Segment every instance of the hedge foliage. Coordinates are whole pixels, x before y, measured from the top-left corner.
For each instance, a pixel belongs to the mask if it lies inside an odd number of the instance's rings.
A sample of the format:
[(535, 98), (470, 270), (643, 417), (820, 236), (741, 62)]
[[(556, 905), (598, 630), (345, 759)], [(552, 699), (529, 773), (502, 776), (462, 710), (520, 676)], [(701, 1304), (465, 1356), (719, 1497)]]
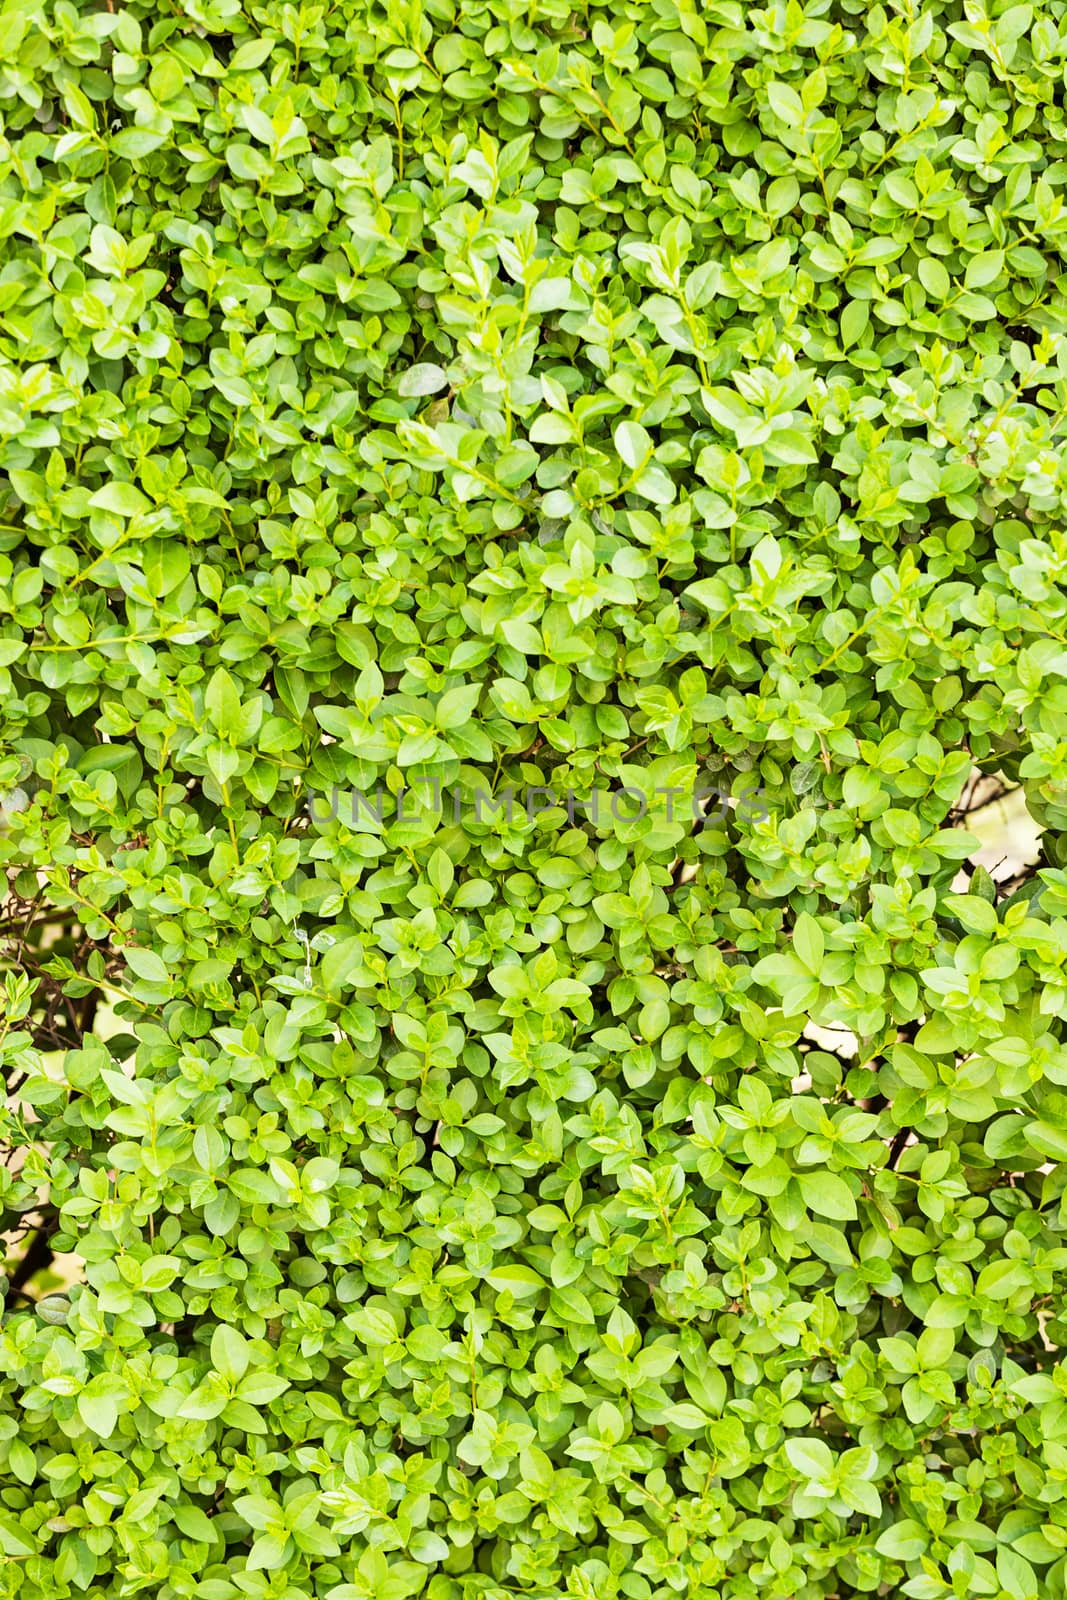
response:
[[(668, 1600), (841, 1600), (854, 1594), (1030, 1600), (1067, 1594), (1067, 798), (1067, 274), (1067, 7), (1062, 0), (769, 0), (301, 0), (6, 0), (0, 18), (0, 786), (4, 791), (2, 1220), (11, 1244), (0, 1350), (0, 1596), (187, 1600)], [(1040, 866), (1007, 882), (973, 866), (966, 812), (993, 785), (1019, 786), (1044, 833)], [(48, 1275), (52, 1256), (78, 1258), (72, 1284)]]

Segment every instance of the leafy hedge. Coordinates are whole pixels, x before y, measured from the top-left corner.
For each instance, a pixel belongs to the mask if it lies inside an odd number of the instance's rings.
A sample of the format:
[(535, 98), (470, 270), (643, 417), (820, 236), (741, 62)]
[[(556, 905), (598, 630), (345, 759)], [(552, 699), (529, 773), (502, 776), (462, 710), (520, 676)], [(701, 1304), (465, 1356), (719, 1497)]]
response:
[[(654, 0), (408, 0), (257, 4), (252, 0), (6, 0), (0, 24), (0, 742), (5, 990), (2, 1221), (10, 1244), (0, 1359), (0, 1595), (292, 1600), (819, 1599), (859, 1594), (1030, 1600), (1067, 1594), (1067, 1043), (1067, 466), (1067, 151), (1064, 1)], [(1000, 786), (1019, 787), (1044, 833), (1041, 866), (1008, 880), (973, 867), (966, 812)]]

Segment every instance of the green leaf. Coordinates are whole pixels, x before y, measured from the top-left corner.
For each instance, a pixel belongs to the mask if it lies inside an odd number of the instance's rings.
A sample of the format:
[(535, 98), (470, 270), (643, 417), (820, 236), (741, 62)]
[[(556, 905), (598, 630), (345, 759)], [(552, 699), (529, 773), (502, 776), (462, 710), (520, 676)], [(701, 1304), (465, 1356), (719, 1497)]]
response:
[(188, 1504), (180, 1504), (174, 1507), (173, 1515), (175, 1523), (185, 1536), (203, 1543), (214, 1544), (219, 1536), (211, 1519), (198, 1507)]
[(109, 1439), (114, 1433), (117, 1426), (118, 1414), (118, 1399), (113, 1393), (98, 1391), (94, 1392), (86, 1390), (78, 1396), (77, 1405), (78, 1414), (89, 1430), (101, 1439)]
[(131, 971), (139, 978), (154, 984), (161, 984), (169, 982), (170, 976), (166, 965), (158, 954), (152, 950), (129, 946), (124, 952), (126, 962)]
[(236, 1398), (256, 1406), (263, 1406), (287, 1391), (290, 1387), (289, 1380), (280, 1375), (259, 1371), (249, 1373), (238, 1382), (235, 1392)]
[(796, 919), (793, 930), (792, 940), (794, 951), (806, 969), (814, 975), (819, 976), (822, 966), (824, 951), (824, 939), (822, 931), (815, 919), (806, 913), (801, 913)]
[(615, 445), (621, 459), (626, 467), (634, 471), (643, 466), (651, 454), (653, 446), (648, 432), (638, 423), (631, 421), (622, 421), (617, 425), (614, 435)]
[(448, 386), (448, 376), (443, 368), (433, 363), (421, 363), (407, 369), (400, 377), (398, 383), (398, 393), (402, 396), (424, 396), (438, 392)]
[(804, 105), (796, 91), (784, 83), (772, 81), (766, 84), (767, 99), (775, 116), (791, 126), (799, 126), (805, 119)]
[(212, 676), (205, 691), (205, 708), (213, 726), (223, 735), (233, 735), (239, 724), (241, 712), (241, 703), (236, 684), (230, 674), (220, 667)]
[(151, 509), (151, 501), (132, 483), (115, 481), (108, 484), (90, 495), (89, 503), (93, 508), (125, 518), (131, 518), (143, 514)]
[(805, 1205), (819, 1215), (837, 1220), (854, 1220), (857, 1215), (856, 1205), (851, 1189), (841, 1177), (826, 1171), (801, 1172), (798, 1181)]
[(877, 1540), (876, 1548), (879, 1553), (888, 1557), (903, 1561), (911, 1561), (919, 1559), (929, 1546), (929, 1535), (921, 1524), (913, 1519), (905, 1519), (896, 1523), (884, 1531)]
[(501, 1267), (488, 1273), (488, 1281), (496, 1292), (507, 1292), (521, 1298), (536, 1294), (545, 1286), (543, 1278), (534, 1269), (518, 1264)]
[(828, 1445), (821, 1439), (814, 1437), (787, 1439), (784, 1447), (790, 1466), (804, 1477), (819, 1482), (826, 1482), (832, 1475), (835, 1468), (835, 1459)]
[(34, 1555), (38, 1548), (36, 1541), (22, 1526), (16, 1517), (8, 1513), (0, 1511), (0, 1547), (5, 1555), (15, 1558), (22, 1558)]
[(211, 1343), (211, 1359), (213, 1367), (228, 1383), (235, 1384), (239, 1382), (247, 1370), (250, 1357), (246, 1342), (239, 1331), (221, 1322), (216, 1326)]
[(326, 951), (321, 964), (321, 977), (324, 988), (333, 995), (349, 989), (358, 987), (364, 970), (364, 948), (362, 939), (356, 934), (339, 940)]

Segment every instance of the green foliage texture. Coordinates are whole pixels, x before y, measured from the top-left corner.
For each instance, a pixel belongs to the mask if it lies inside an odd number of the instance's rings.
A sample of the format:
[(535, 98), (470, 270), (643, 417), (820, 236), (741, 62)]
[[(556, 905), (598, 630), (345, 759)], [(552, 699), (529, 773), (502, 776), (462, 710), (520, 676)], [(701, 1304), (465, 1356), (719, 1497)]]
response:
[[(2, 1226), (9, 1242), (0, 1345), (0, 1597), (231, 1600), (838, 1600), (858, 1595), (1033, 1600), (1067, 1594), (1067, 465), (1067, 5), (989, 0), (386, 0), (5, 0), (0, 16), (0, 856)], [(972, 868), (968, 809), (991, 784), (1019, 788), (1043, 833), (1041, 861), (1013, 879)], [(700, 786), (762, 797), (700, 826), (688, 798)], [(329, 806), (335, 790), (380, 793), (380, 816)], [(589, 814), (569, 801), (625, 787), (632, 803)]]

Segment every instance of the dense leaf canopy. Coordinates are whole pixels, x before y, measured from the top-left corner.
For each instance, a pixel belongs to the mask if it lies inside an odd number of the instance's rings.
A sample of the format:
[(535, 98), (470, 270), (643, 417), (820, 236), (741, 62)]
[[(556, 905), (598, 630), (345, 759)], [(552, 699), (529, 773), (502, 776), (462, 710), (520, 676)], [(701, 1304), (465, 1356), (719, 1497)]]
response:
[[(3, 1217), (8, 1243), (0, 1366), (0, 1596), (181, 1600), (839, 1600), (855, 1595), (1033, 1600), (1067, 1594), (1067, 532), (1067, 148), (1065, 0), (770, 0), (285, 0), (4, 0), (0, 30), (0, 906)], [(968, 811), (1014, 787), (1045, 834), (1034, 869), (975, 869)]]

